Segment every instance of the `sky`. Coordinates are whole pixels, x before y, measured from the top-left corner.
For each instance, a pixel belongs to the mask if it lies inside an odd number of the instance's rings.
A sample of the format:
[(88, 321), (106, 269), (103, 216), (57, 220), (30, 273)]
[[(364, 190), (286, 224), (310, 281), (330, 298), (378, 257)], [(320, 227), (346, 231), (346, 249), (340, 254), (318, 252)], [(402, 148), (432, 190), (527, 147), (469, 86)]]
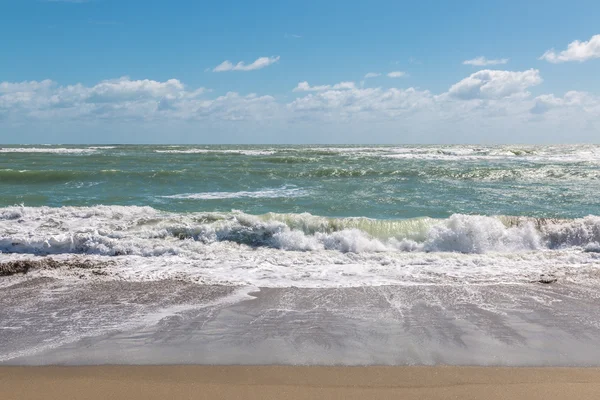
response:
[(600, 1), (518, 0), (461, 1), (315, 0), (292, 1), (90, 0), (0, 0), (0, 143), (393, 143), (600, 143)]

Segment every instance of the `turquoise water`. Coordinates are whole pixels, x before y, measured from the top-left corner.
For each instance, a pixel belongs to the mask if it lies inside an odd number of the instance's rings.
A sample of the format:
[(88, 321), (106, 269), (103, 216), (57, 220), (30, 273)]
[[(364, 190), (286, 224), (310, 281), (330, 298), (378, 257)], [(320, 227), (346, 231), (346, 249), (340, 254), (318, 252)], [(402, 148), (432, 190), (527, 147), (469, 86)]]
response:
[[(584, 285), (600, 280), (600, 146), (584, 145), (556, 146), (130, 146), (37, 146), (0, 147), (0, 262), (30, 262), (34, 271), (27, 276), (48, 276), (63, 279), (174, 280), (231, 285), (329, 287), (464, 282), (483, 283), (532, 282), (547, 274)], [(63, 263), (52, 263), (47, 256)]]
[(17, 205), (46, 206), (137, 205), (173, 212), (199, 212), (239, 210), (249, 214), (309, 212), (314, 215), (334, 217), (361, 216), (380, 219), (401, 219), (419, 217), (447, 218), (453, 214), (508, 215), (565, 218), (576, 218), (600, 213), (600, 146), (588, 145), (553, 146), (237, 146), (38, 146), (3, 146), (0, 150), (0, 207)]
[[(532, 334), (546, 356), (548, 345), (539, 340), (542, 328), (556, 334), (555, 325), (576, 326), (589, 315), (576, 308), (599, 304), (600, 270), (600, 146), (356, 146), (352, 147), (196, 146), (37, 146), (0, 147), (0, 290), (14, 307), (7, 309), (9, 339), (25, 337), (20, 318), (34, 334), (29, 346), (10, 346), (0, 353), (0, 361), (58, 346), (75, 337), (102, 337), (139, 325), (142, 333), (157, 337), (151, 326), (179, 343), (191, 325), (200, 334), (206, 321), (214, 323), (206, 332), (232, 354), (230, 344), (257, 332), (269, 334), (264, 347), (290, 336), (297, 354), (297, 337), (288, 334), (304, 324), (311, 339), (316, 331), (309, 321), (334, 316), (332, 329), (340, 333), (338, 321), (347, 321), (353, 333), (361, 317), (368, 332), (380, 325), (394, 336), (408, 335), (388, 321), (413, 328), (417, 350), (420, 337), (438, 324), (446, 337), (474, 337), (467, 325), (493, 327), (481, 335), (483, 349), (497, 333), (504, 342), (510, 321)], [(195, 285), (240, 286), (222, 301), (203, 294), (222, 289), (199, 288)], [(533, 311), (558, 316), (545, 325), (533, 326), (527, 322)], [(232, 312), (243, 316), (239, 333), (231, 323)], [(458, 321), (455, 336), (440, 321)], [(374, 353), (385, 354), (390, 342), (384, 336), (383, 347)], [(519, 332), (514, 352), (524, 352)], [(573, 347), (566, 330), (559, 341)], [(223, 342), (219, 330), (231, 334), (232, 341)], [(198, 315), (203, 321), (185, 322), (188, 315)], [(318, 338), (315, 350), (323, 353), (322, 341)], [(199, 354), (197, 339), (190, 353)], [(232, 309), (219, 307), (230, 302), (236, 305)], [(173, 321), (184, 321), (182, 326), (173, 328)], [(375, 362), (368, 351), (363, 359)], [(111, 305), (127, 306), (121, 312)], [(468, 351), (461, 339), (458, 348)], [(169, 305), (169, 298), (182, 303)], [(263, 307), (260, 315), (251, 311)], [(554, 351), (562, 361), (564, 353)]]

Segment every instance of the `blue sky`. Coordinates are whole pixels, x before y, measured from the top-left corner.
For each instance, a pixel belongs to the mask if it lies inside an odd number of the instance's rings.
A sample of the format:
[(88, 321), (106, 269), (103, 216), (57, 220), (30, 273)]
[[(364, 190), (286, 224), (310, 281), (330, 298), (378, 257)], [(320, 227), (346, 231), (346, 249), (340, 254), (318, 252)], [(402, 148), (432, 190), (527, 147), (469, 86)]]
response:
[(600, 142), (600, 38), (599, 1), (415, 1), (230, 1), (102, 0), (76, 1), (0, 0), (0, 143), (136, 142), (241, 143), (329, 142), (334, 143), (392, 143)]

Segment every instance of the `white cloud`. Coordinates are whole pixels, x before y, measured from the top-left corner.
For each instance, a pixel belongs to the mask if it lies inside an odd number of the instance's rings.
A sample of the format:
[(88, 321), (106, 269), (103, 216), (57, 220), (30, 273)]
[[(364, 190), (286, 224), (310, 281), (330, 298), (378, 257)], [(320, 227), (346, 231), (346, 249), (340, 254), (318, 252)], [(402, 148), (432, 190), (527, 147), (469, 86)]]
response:
[[(232, 92), (216, 96), (204, 88), (190, 89), (177, 79), (161, 81), (124, 78), (102, 81), (94, 85), (77, 84), (62, 86), (52, 81), (0, 82), (0, 132), (9, 132), (12, 126), (28, 127), (35, 123), (42, 130), (70, 123), (75, 127), (82, 123), (99, 125), (111, 123), (122, 124), (133, 132), (145, 123), (163, 126), (173, 123), (184, 124), (195, 132), (208, 132), (216, 126), (231, 128), (231, 132), (254, 132), (258, 134), (269, 131), (269, 140), (276, 141), (279, 132), (302, 128), (314, 133), (305, 133), (307, 140), (360, 141), (367, 133), (370, 140), (393, 141), (401, 136), (420, 141), (439, 141), (450, 140), (446, 133), (453, 132), (451, 140), (462, 141), (486, 140), (487, 135), (497, 135), (495, 141), (525, 140), (536, 132), (545, 133), (553, 129), (557, 139), (567, 131), (571, 140), (597, 137), (600, 126), (600, 97), (584, 92), (568, 92), (562, 96), (550, 94), (534, 97), (527, 90), (542, 81), (538, 70), (524, 71), (506, 71), (484, 70), (474, 73), (453, 85), (446, 92), (437, 93), (415, 88), (363, 88), (349, 82), (317, 86), (301, 81), (296, 88), (297, 97), (290, 101), (278, 100), (272, 96)], [(351, 140), (345, 134), (352, 131), (363, 132)], [(281, 140), (293, 140), (294, 135)], [(235, 135), (224, 140), (235, 140)]]
[(578, 91), (569, 91), (562, 97), (558, 97), (553, 94), (549, 94), (541, 95), (535, 98), (535, 104), (531, 110), (532, 113), (537, 114), (543, 114), (553, 110), (569, 108), (577, 108), (593, 114), (600, 115), (600, 98), (589, 93)]
[(574, 61), (584, 62), (585, 61), (596, 58), (600, 58), (600, 34), (591, 37), (590, 41), (584, 42), (576, 40), (569, 44), (566, 50), (556, 53), (554, 49), (546, 51), (540, 58), (541, 59), (553, 63), (558, 63)]
[[(212, 100), (206, 100), (198, 103), (193, 101), (192, 105), (193, 117), (222, 120), (227, 121), (260, 120), (268, 119), (275, 115), (279, 107), (272, 96), (259, 96), (255, 94), (251, 94), (244, 96), (236, 92), (228, 92), (226, 95), (218, 97)], [(188, 117), (184, 113), (182, 117)]]
[(364, 77), (366, 79), (373, 78), (381, 76), (381, 73), (378, 73), (371, 72), (367, 73)]
[(527, 89), (532, 86), (539, 85), (542, 81), (538, 70), (531, 69), (522, 72), (516, 71), (488, 70), (483, 70), (473, 73), (468, 77), (453, 85), (448, 91), (448, 95), (452, 97), (465, 100), (476, 99), (497, 99), (519, 94), (524, 95), (528, 95)]
[[(286, 106), (293, 115), (301, 115), (303, 120), (310, 118), (323, 118), (329, 121), (340, 120), (395, 120), (399, 118), (414, 118), (419, 115), (426, 121), (446, 121), (450, 123), (469, 120), (471, 118), (482, 118), (482, 123), (487, 124), (492, 120), (499, 118), (513, 118), (524, 123), (535, 114), (539, 114), (540, 105), (536, 110), (536, 104), (544, 101), (543, 96), (533, 99), (527, 89), (542, 82), (539, 71), (531, 69), (524, 71), (481, 70), (451, 86), (447, 92), (435, 95), (428, 91), (411, 88), (406, 89), (358, 88), (335, 89), (336, 84), (311, 87), (306, 81), (299, 84), (295, 91), (309, 91), (316, 92), (297, 98)], [(594, 111), (597, 103), (591, 100), (581, 101), (581, 95), (571, 93), (566, 95), (561, 104), (569, 104), (590, 116), (600, 114)], [(547, 104), (553, 99), (546, 99)]]
[(14, 83), (8, 82), (0, 82), (0, 94), (4, 93), (21, 92), (27, 92), (36, 91), (49, 88), (54, 85), (54, 82), (50, 80), (45, 80), (41, 81), (26, 81)]
[(356, 87), (354, 82), (341, 82), (337, 84), (333, 85), (310, 86), (307, 80), (299, 83), (293, 90), (295, 92), (301, 92), (306, 91), (311, 92), (315, 92), (331, 90), (344, 90), (353, 89)]
[(223, 62), (214, 68), (213, 72), (240, 71), (249, 71), (261, 69), (271, 65), (279, 61), (281, 56), (277, 56), (275, 57), (260, 57), (250, 64), (247, 65), (243, 62), (239, 62), (235, 65), (227, 60)]
[(243, 96), (234, 92), (212, 99), (204, 97), (208, 90), (201, 88), (189, 91), (178, 79), (171, 79), (163, 82), (151, 80), (132, 80), (126, 77), (103, 81), (91, 87), (80, 84), (60, 86), (51, 81), (12, 83), (4, 82), (0, 84), (0, 114), (17, 118), (36, 119), (60, 118), (65, 120), (86, 118), (91, 119), (150, 119), (157, 118), (198, 119), (209, 118), (223, 120), (264, 119), (268, 117), (277, 106), (273, 97), (252, 95)]
[(354, 88), (349, 90), (330, 90), (314, 94), (309, 94), (303, 97), (299, 98), (288, 104), (288, 109), (294, 112), (316, 116), (351, 118), (367, 118), (386, 117), (403, 114), (420, 109), (424, 109), (433, 104), (434, 98), (428, 91), (421, 91), (411, 88), (405, 90), (393, 88), (388, 89), (376, 88)]
[(464, 66), (465, 65), (479, 66), (500, 65), (507, 64), (510, 60), (506, 58), (500, 59), (488, 59), (484, 56), (480, 56), (473, 59), (463, 61)]
[(387, 74), (388, 77), (392, 78), (396, 78), (405, 77), (406, 75), (406, 73), (401, 71), (392, 71)]
[(164, 82), (159, 82), (151, 80), (131, 80), (127, 77), (123, 77), (118, 79), (103, 81), (96, 85), (88, 89), (84, 89), (80, 92), (87, 96), (86, 101), (93, 103), (119, 101), (135, 101), (145, 99), (161, 98), (167, 96), (178, 96), (184, 93), (184, 86), (178, 79), (171, 79)]

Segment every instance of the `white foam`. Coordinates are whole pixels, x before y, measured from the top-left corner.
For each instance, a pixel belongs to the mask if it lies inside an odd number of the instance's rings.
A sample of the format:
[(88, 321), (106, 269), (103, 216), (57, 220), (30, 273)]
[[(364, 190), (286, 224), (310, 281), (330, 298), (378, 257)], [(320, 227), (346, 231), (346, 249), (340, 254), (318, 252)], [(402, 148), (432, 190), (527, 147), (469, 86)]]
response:
[(536, 250), (542, 248), (542, 239), (540, 234), (531, 223), (527, 223), (522, 226), (507, 228), (499, 219), (481, 216), (452, 215), (445, 223), (432, 227), (423, 246), (426, 251), (456, 251), (464, 253), (484, 253), (492, 251), (504, 251), (502, 252)]
[(390, 148), (388, 152), (381, 154), (381, 157), (396, 159), (435, 160), (447, 161), (491, 160), (512, 160), (516, 159), (533, 162), (577, 163), (586, 162), (592, 164), (600, 164), (600, 145), (568, 145), (546, 146), (520, 146), (516, 145), (506, 146), (477, 146), (455, 145), (453, 146), (430, 146)]
[[(69, 280), (113, 280), (136, 281), (179, 280), (195, 283), (267, 287), (351, 287), (394, 285), (428, 285), (435, 284), (454, 285), (477, 284), (527, 284), (538, 281), (541, 275), (551, 275), (562, 281), (596, 288), (600, 282), (600, 253), (569, 250), (552, 251), (548, 250), (512, 253), (465, 254), (458, 253), (386, 252), (345, 253), (329, 250), (292, 252), (269, 248), (253, 248), (226, 242), (216, 242), (203, 247), (203, 252), (192, 257), (188, 255), (166, 255), (150, 258), (136, 255), (126, 256), (108, 256), (90, 255), (85, 258), (98, 263), (98, 268), (33, 269), (26, 275), (30, 278), (47, 277)], [(29, 259), (32, 255), (0, 254), (0, 262), (17, 259)], [(66, 260), (74, 255), (65, 254), (52, 256), (56, 260)], [(102, 275), (94, 274), (101, 269)]]
[(106, 276), (95, 276), (89, 270), (69, 269), (31, 271), (33, 275), (66, 278), (145, 280), (176, 279), (218, 284), (323, 287), (398, 284), (426, 284), (450, 281), (464, 282), (529, 282), (542, 273), (550, 273), (575, 282), (595, 282), (600, 280), (600, 217), (592, 216), (574, 220), (548, 221), (519, 218), (455, 215), (443, 220), (424, 219), (387, 221), (353, 218), (332, 219), (304, 214), (271, 214), (256, 216), (239, 212), (178, 214), (158, 211), (149, 207), (98, 206), (94, 207), (10, 207), (0, 209), (0, 261), (34, 258), (47, 255), (60, 259), (83, 257), (101, 262)]
[[(0, 362), (5, 362), (12, 359), (29, 356), (44, 351), (79, 341), (83, 338), (93, 336), (99, 336), (106, 333), (113, 332), (117, 329), (122, 330), (131, 330), (147, 326), (154, 326), (166, 317), (172, 316), (192, 310), (209, 309), (215, 309), (253, 298), (250, 293), (259, 289), (249, 286), (238, 288), (229, 294), (211, 301), (196, 304), (192, 298), (188, 304), (180, 304), (160, 307), (151, 306), (133, 313), (105, 315), (109, 319), (103, 318), (102, 312), (97, 313), (98, 323), (87, 323), (82, 325), (74, 324), (68, 320), (61, 320), (60, 316), (54, 315), (53, 324), (61, 326), (62, 331), (53, 338), (44, 340), (33, 346), (29, 346), (25, 349), (7, 352), (0, 354)], [(19, 326), (14, 328), (21, 329)]]
[(154, 152), (159, 153), (182, 154), (201, 154), (205, 153), (228, 154), (237, 154), (249, 156), (256, 156), (271, 155), (277, 153), (272, 150), (256, 150), (234, 149), (184, 149), (182, 150), (154, 150)]
[(68, 154), (84, 154), (96, 152), (96, 148), (51, 148), (53, 147), (45, 148), (34, 148), (30, 147), (24, 148), (18, 148), (7, 147), (3, 148), (0, 148), (0, 153), (45, 153)]
[(284, 187), (282, 188), (271, 188), (255, 191), (222, 192), (211, 192), (191, 193), (163, 196), (163, 198), (180, 199), (197, 199), (208, 200), (221, 199), (244, 198), (283, 198), (300, 197), (308, 195), (309, 192), (301, 188), (290, 188)]
[[(589, 216), (581, 219), (539, 222), (538, 228), (534, 219), (478, 216), (456, 214), (445, 220), (419, 219), (388, 221), (363, 218), (326, 218), (304, 214), (270, 214), (255, 216), (240, 212), (222, 213), (200, 213), (182, 214), (162, 212), (148, 207), (124, 206), (97, 206), (93, 207), (9, 207), (0, 209), (0, 228), (5, 234), (0, 239), (0, 249), (7, 252), (36, 253), (64, 253), (160, 255), (166, 253), (173, 254), (181, 251), (182, 238), (204, 243), (224, 241), (290, 250), (335, 250), (343, 252), (404, 251), (480, 253), (493, 252), (507, 252), (578, 247), (600, 242), (600, 216)], [(303, 190), (293, 187), (253, 192), (225, 192), (177, 195), (181, 198), (285, 197), (303, 195)]]

